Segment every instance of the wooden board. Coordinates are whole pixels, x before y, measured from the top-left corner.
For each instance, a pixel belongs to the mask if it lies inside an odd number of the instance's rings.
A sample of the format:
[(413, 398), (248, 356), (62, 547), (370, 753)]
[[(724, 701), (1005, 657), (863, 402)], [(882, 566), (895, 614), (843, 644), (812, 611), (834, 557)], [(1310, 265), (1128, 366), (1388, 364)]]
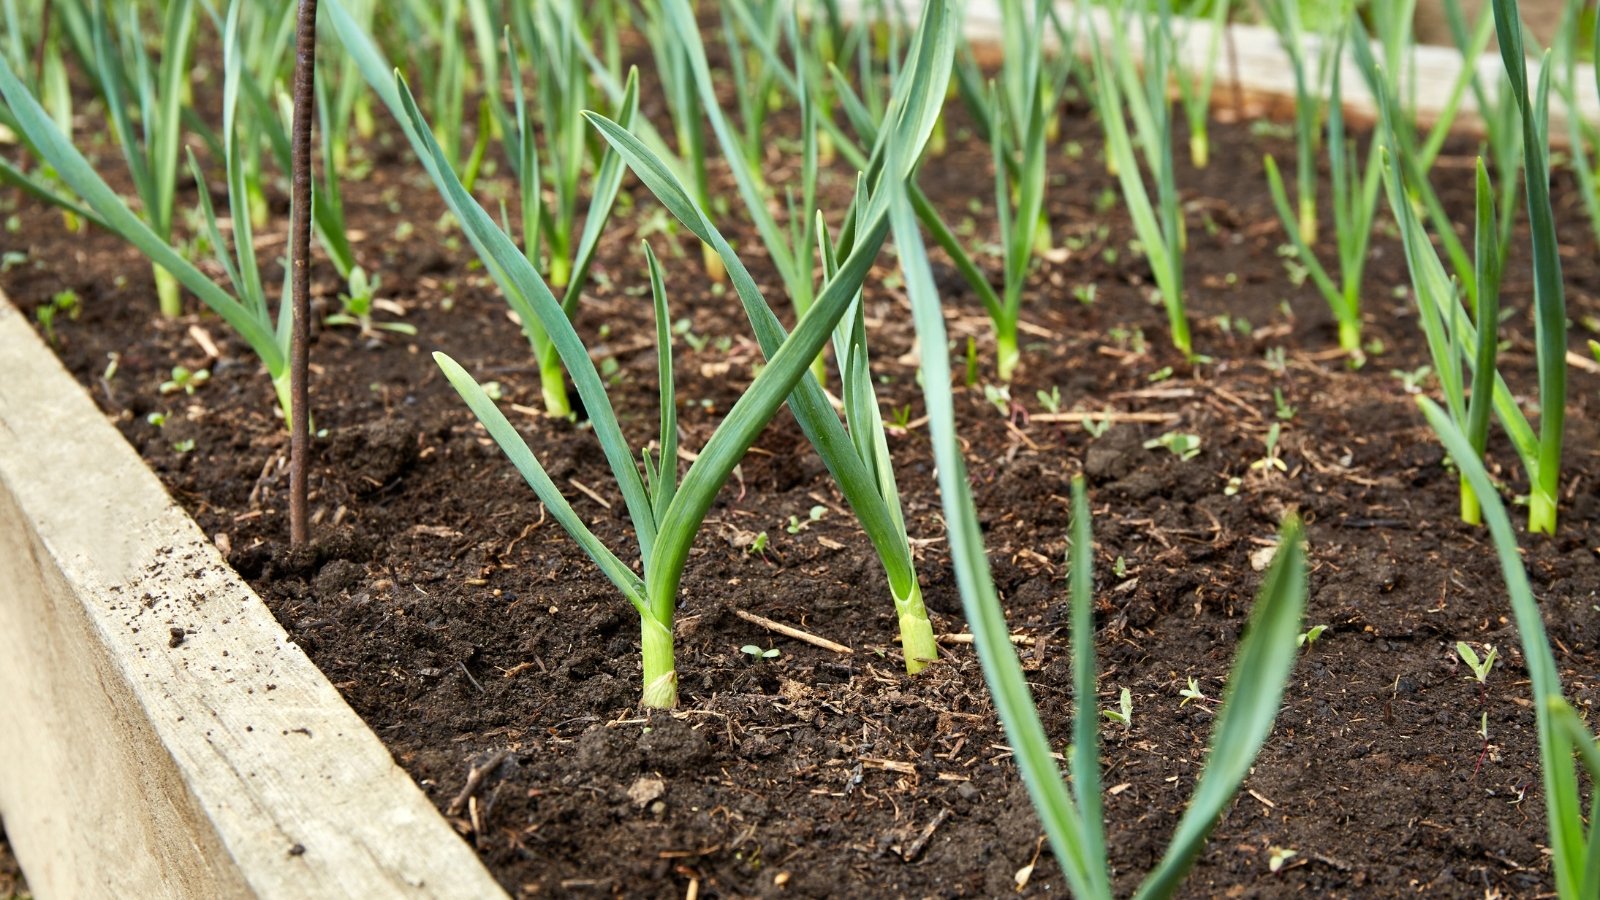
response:
[(505, 897), (504, 893), (402, 769), (183, 512), (14, 308), (0, 295), (0, 817), (32, 890), (40, 897), (92, 898)]
[[(1213, 103), (1219, 112), (1242, 117), (1268, 116), (1283, 119), (1293, 116), (1294, 88), (1291, 64), (1274, 31), (1261, 25), (1228, 25), (1219, 42)], [(1423, 124), (1435, 122), (1447, 107), (1449, 95), (1463, 70), (1463, 56), (1452, 48), (1418, 44), (1412, 58), (1405, 96), (1413, 100), (1412, 114)], [(1212, 63), (1209, 54), (1213, 29), (1208, 22), (1179, 19), (1174, 27), (1181, 44), (1175, 65), (1196, 74)], [(1091, 41), (1106, 40), (1111, 33), (1111, 16), (1101, 7), (1081, 12), (1075, 3), (1058, 0), (1056, 7), (1065, 24), (1081, 19), (1088, 25), (1077, 32), (1075, 52), (1085, 58), (1092, 52)], [(1002, 35), (998, 0), (966, 0), (962, 25), (969, 40), (996, 44)], [(1376, 118), (1376, 106), (1358, 69), (1347, 53), (1341, 75), (1346, 109), (1360, 119)], [(1580, 64), (1577, 74), (1577, 112), (1589, 121), (1600, 122), (1600, 105), (1592, 64)], [(1552, 89), (1550, 137), (1554, 146), (1569, 145), (1568, 109)], [(1497, 51), (1485, 54), (1474, 62), (1491, 97), (1504, 79), (1503, 64)], [(1481, 127), (1476, 101), (1469, 87), (1461, 99), (1455, 127), (1470, 130)], [(1306, 64), (1314, 69), (1325, 44), (1313, 36), (1307, 38)], [(1126, 36), (1135, 55), (1143, 52), (1144, 38), (1136, 29)], [(863, 0), (840, 0), (845, 15), (859, 15)], [(922, 0), (899, 0), (907, 16), (916, 16), (922, 7)], [(1529, 86), (1537, 84), (1539, 63), (1529, 60)], [(1060, 43), (1053, 29), (1045, 35), (1045, 47), (1055, 49)], [(1237, 97), (1243, 99), (1243, 109), (1231, 109)]]

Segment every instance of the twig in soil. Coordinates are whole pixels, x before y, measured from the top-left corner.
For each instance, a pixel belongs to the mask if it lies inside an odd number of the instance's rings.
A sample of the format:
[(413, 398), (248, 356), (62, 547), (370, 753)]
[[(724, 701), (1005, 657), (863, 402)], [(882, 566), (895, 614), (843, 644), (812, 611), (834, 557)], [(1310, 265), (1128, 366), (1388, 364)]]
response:
[(470, 684), (476, 689), (479, 694), (484, 694), (484, 688), (459, 659), (457, 665)]
[(1086, 421), (1118, 423), (1149, 423), (1160, 424), (1176, 420), (1180, 417), (1178, 413), (1144, 412), (1126, 412), (1105, 411), (1101, 412), (1073, 412), (1041, 413), (1030, 415), (1030, 421), (1036, 423), (1081, 423)]
[(947, 808), (943, 808), (913, 841), (901, 851), (901, 856), (904, 861), (912, 863), (923, 851), (936, 830), (949, 816), (951, 811)]
[[(971, 645), (974, 641), (974, 636), (968, 633), (939, 634), (936, 639), (939, 644)], [(1013, 644), (1028, 646), (1035, 644), (1037, 639), (1030, 636), (1019, 634), (1012, 634), (1009, 638)]]
[(849, 647), (758, 615), (741, 610), (734, 610), (735, 616), (782, 635), (834, 652), (844, 654), (853, 654), (853, 649)]
[(290, 496), (291, 545), (302, 548), (308, 541), (307, 508), (307, 478), (309, 443), (308, 378), (310, 241), (311, 221), (310, 147), (314, 93), (314, 73), (317, 0), (300, 0), (296, 36), (296, 60), (293, 85), (293, 136), (291, 244), (293, 309), (291, 335), (290, 394), (291, 441)]
[(483, 764), (470, 766), (466, 782), (462, 789), (446, 808), (447, 815), (457, 816), (481, 788), (485, 779), (512, 755), (509, 750), (503, 749), (494, 752)]
[(568, 481), (572, 486), (603, 507), (608, 510), (612, 508), (610, 503), (599, 494), (591, 488), (574, 478), (569, 478)]

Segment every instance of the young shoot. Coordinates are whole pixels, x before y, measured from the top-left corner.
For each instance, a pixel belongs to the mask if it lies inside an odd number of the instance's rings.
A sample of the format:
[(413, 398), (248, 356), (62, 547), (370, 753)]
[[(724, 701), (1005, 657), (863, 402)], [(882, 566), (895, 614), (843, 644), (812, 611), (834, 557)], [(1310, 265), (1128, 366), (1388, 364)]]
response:
[(417, 335), (417, 329), (408, 323), (394, 322), (375, 322), (374, 310), (380, 310), (401, 316), (405, 311), (395, 303), (378, 299), (376, 295), (382, 281), (375, 276), (369, 279), (360, 265), (351, 270), (348, 281), (348, 293), (340, 293), (341, 311), (325, 318), (324, 323), (329, 326), (356, 326), (363, 336), (371, 336), (382, 330), (409, 336)]
[(1330, 626), (1323, 624), (1313, 627), (1302, 633), (1297, 636), (1297, 647), (1308, 648), (1315, 644), (1328, 629)]
[(1195, 12), (1186, 32), (1179, 40), (1186, 45), (1196, 30), (1205, 33), (1208, 39), (1205, 51), (1200, 56), (1206, 62), (1197, 77), (1181, 66), (1174, 71), (1180, 99), (1190, 131), (1189, 147), (1191, 163), (1197, 169), (1207, 168), (1210, 159), (1209, 122), (1211, 114), (1211, 103), (1218, 63), (1222, 59), (1221, 40), (1226, 31), (1232, 0), (1209, 0), (1208, 9), (1200, 19), (1200, 12)]
[[(1299, 196), (1298, 216), (1292, 208), (1275, 160), (1269, 153), (1264, 160), (1271, 196), (1298, 260), (1338, 321), (1338, 341), (1354, 366), (1363, 363), (1360, 296), (1381, 183), (1379, 160), (1380, 142), (1373, 140), (1363, 165), (1352, 140), (1347, 138), (1344, 121), (1341, 71), (1344, 40), (1341, 36), (1331, 53), (1326, 139), (1337, 264), (1337, 281), (1314, 250), (1317, 230), (1315, 141), (1304, 133), (1315, 125), (1302, 111), (1316, 104), (1302, 95), (1297, 105), (1298, 188)], [(1290, 1), (1269, 6), (1286, 10), (1281, 14), (1287, 22), (1298, 23), (1297, 2)], [(1290, 52), (1296, 64), (1297, 96), (1305, 91), (1299, 52)], [(1365, 40), (1355, 23), (1351, 25), (1353, 40)], [(1286, 47), (1292, 38), (1285, 36)]]
[(1456, 645), (1457, 654), (1473, 673), (1473, 677), (1482, 685), (1486, 684), (1488, 676), (1496, 659), (1497, 651), (1491, 644), (1486, 647), (1487, 653), (1480, 658), (1476, 651), (1464, 641), (1458, 641)]
[[(1170, 0), (1159, 0), (1158, 16), (1129, 11), (1126, 0), (1117, 0), (1110, 4), (1114, 20), (1111, 49), (1093, 44), (1095, 103), (1105, 135), (1108, 166), (1115, 170), (1140, 245), (1152, 271), (1167, 314), (1173, 345), (1188, 357), (1194, 357), (1184, 298), (1183, 259), (1187, 243), (1174, 172), (1170, 102), (1166, 93), (1174, 42)], [(1145, 53), (1142, 73), (1132, 49), (1130, 16), (1142, 22)], [(1137, 153), (1127, 122), (1132, 118), (1141, 153)], [(1146, 178), (1155, 185), (1153, 201)]]
[(1164, 448), (1183, 461), (1191, 460), (1201, 452), (1201, 436), (1191, 433), (1167, 432), (1155, 438), (1147, 440), (1143, 444), (1144, 449), (1157, 449)]
[(747, 644), (740, 647), (741, 652), (750, 656), (756, 661), (760, 661), (774, 659), (781, 655), (781, 651), (775, 647), (764, 649), (757, 645), (753, 644)]
[[(1072, 781), (1063, 778), (1032, 697), (990, 572), (979, 519), (955, 427), (949, 358), (944, 353), (923, 353), (922, 381), (950, 550), (966, 616), (990, 691), (1026, 788), (1074, 897), (1098, 900), (1112, 896), (1105, 841), (1099, 755), (1099, 713), (1095, 710), (1096, 676), (1092, 590), (1092, 538), (1087, 497), (1082, 477), (1073, 480), (1069, 560), (1071, 653), (1076, 711), (1067, 762)], [(1306, 590), (1304, 550), (1300, 524), (1292, 517), (1285, 523), (1276, 554), (1250, 617), (1219, 712), (1208, 762), (1171, 843), (1135, 895), (1139, 898), (1168, 898), (1176, 892), (1211, 830), (1236, 793), (1273, 724), (1297, 653), (1293, 639), (1299, 631)], [(909, 196), (900, 192), (891, 207), (893, 228), (918, 339), (924, 348), (948, 346), (942, 306)]]
[(1120, 693), (1117, 709), (1106, 709), (1101, 711), (1103, 716), (1109, 720), (1123, 726), (1125, 730), (1130, 729), (1133, 712), (1132, 696), (1129, 688), (1123, 687)]

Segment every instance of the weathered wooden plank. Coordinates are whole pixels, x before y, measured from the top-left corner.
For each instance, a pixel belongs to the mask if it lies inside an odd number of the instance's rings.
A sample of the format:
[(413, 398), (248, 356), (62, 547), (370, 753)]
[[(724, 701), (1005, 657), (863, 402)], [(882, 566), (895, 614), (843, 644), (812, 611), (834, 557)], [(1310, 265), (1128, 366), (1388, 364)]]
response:
[[(1294, 86), (1291, 65), (1274, 31), (1264, 26), (1232, 24), (1219, 43), (1214, 102), (1225, 108), (1232, 100), (1235, 88), (1253, 102), (1256, 114), (1264, 103), (1280, 114), (1292, 114)], [(1447, 107), (1448, 95), (1463, 70), (1463, 56), (1452, 48), (1417, 44), (1406, 77), (1413, 84), (1402, 95), (1415, 103), (1412, 110), (1419, 122), (1432, 123)], [(1088, 57), (1092, 41), (1105, 40), (1111, 33), (1111, 16), (1102, 8), (1080, 9), (1072, 0), (1057, 0), (1056, 7), (1065, 22), (1081, 21), (1087, 26), (1075, 31), (1075, 53)], [(1185, 71), (1198, 72), (1212, 61), (1208, 58), (1212, 29), (1208, 22), (1183, 20), (1175, 27), (1182, 40), (1175, 66)], [(962, 26), (969, 40), (998, 43), (1001, 35), (999, 5), (995, 0), (966, 0)], [(1346, 110), (1359, 117), (1375, 118), (1377, 108), (1356, 65), (1346, 56), (1342, 73)], [(1589, 121), (1600, 121), (1600, 98), (1597, 94), (1592, 65), (1585, 63), (1578, 67), (1577, 111)], [(1504, 79), (1502, 62), (1496, 50), (1474, 61), (1491, 96)], [(1570, 136), (1565, 122), (1570, 113), (1558, 96), (1551, 96), (1551, 144), (1566, 147)], [(1470, 130), (1481, 123), (1474, 95), (1468, 89), (1461, 101), (1456, 126)], [(1323, 42), (1309, 35), (1306, 50), (1309, 66), (1324, 52)], [(865, 4), (860, 0), (840, 0), (845, 15), (858, 15)], [(1143, 54), (1143, 35), (1136, 29), (1127, 35), (1133, 53)], [(918, 15), (924, 0), (900, 0), (908, 16)], [(1538, 82), (1539, 61), (1528, 60), (1530, 85)], [(1060, 43), (1053, 31), (1045, 34), (1045, 46), (1054, 50)]]
[(10, 304), (0, 296), (0, 814), (32, 889), (41, 897), (504, 897), (497, 884), (384, 748), (182, 511)]

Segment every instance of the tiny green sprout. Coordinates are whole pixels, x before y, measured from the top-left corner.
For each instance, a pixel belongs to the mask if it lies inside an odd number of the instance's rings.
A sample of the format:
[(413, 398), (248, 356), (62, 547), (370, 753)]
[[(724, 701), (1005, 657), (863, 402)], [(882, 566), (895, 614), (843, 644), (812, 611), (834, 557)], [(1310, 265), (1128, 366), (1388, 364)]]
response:
[(1243, 480), (1237, 476), (1230, 476), (1227, 481), (1224, 488), (1224, 492), (1225, 496), (1234, 496), (1238, 494), (1243, 486)]
[(1086, 418), (1082, 421), (1082, 425), (1085, 431), (1089, 434), (1091, 438), (1098, 438), (1105, 434), (1110, 428), (1112, 421), (1109, 413), (1100, 419)]
[(114, 380), (118, 372), (120, 363), (120, 355), (116, 352), (107, 352), (107, 364), (103, 372), (101, 377), (104, 382), (109, 383)]
[(504, 389), (500, 382), (496, 381), (488, 381), (481, 384), (485, 393), (490, 399), (498, 402), (504, 398)]
[(1422, 384), (1433, 371), (1431, 366), (1424, 364), (1413, 370), (1409, 371), (1397, 369), (1391, 370), (1390, 375), (1401, 382), (1403, 390), (1408, 394), (1420, 394), (1422, 390)]
[(1120, 693), (1118, 710), (1102, 710), (1102, 714), (1108, 719), (1121, 725), (1126, 729), (1131, 727), (1131, 720), (1133, 711), (1131, 693), (1130, 689), (1124, 687)]
[(1274, 387), (1273, 392), (1275, 408), (1275, 414), (1280, 420), (1287, 421), (1291, 421), (1297, 413), (1297, 407), (1289, 404), (1284, 397), (1280, 388)]
[(808, 519), (804, 520), (791, 514), (786, 530), (791, 535), (799, 533), (807, 528), (810, 524), (820, 520), (827, 511), (826, 507), (819, 505), (813, 505), (808, 512)]
[(983, 390), (985, 399), (999, 411), (1002, 416), (1010, 416), (1012, 400), (1008, 386), (998, 386), (985, 384)]
[(369, 335), (379, 330), (411, 336), (417, 335), (417, 329), (410, 324), (395, 322), (376, 323), (373, 319), (373, 311), (378, 309), (398, 315), (403, 314), (403, 309), (392, 302), (377, 299), (376, 294), (382, 282), (376, 275), (370, 278), (360, 266), (353, 267), (348, 278), (348, 293), (340, 293), (341, 312), (328, 316), (324, 321), (327, 326), (357, 326), (363, 335)]
[(1164, 448), (1184, 461), (1191, 460), (1201, 452), (1201, 438), (1195, 434), (1176, 432), (1167, 432), (1154, 439), (1148, 440), (1142, 444), (1145, 449)]
[(780, 650), (774, 647), (765, 649), (753, 644), (747, 644), (740, 648), (741, 652), (749, 655), (755, 659), (759, 660), (776, 658), (782, 654)]
[(192, 371), (184, 366), (174, 366), (171, 371), (171, 378), (160, 385), (160, 393), (164, 395), (175, 393), (181, 390), (190, 395), (194, 394), (199, 387), (209, 381), (209, 370), (204, 368)]
[(1292, 849), (1273, 846), (1269, 851), (1269, 870), (1273, 873), (1279, 872), (1288, 860), (1298, 856), (1298, 852)]
[(1048, 393), (1042, 390), (1036, 391), (1036, 396), (1040, 403), (1049, 413), (1054, 414), (1059, 412), (1061, 401), (1061, 396), (1058, 386), (1052, 385)]
[(1472, 671), (1475, 679), (1481, 684), (1485, 684), (1497, 656), (1497, 650), (1491, 645), (1487, 645), (1487, 653), (1481, 659), (1474, 650), (1465, 642), (1457, 641), (1456, 650), (1461, 659), (1465, 662)]
[(764, 555), (768, 547), (769, 537), (767, 532), (763, 531), (756, 535), (745, 549), (746, 555)]
[(1170, 379), (1174, 374), (1174, 370), (1170, 365), (1159, 369), (1147, 376), (1148, 381), (1154, 383), (1164, 381)]
[(1097, 285), (1093, 283), (1076, 285), (1072, 291), (1072, 296), (1079, 302), (1084, 305), (1090, 305), (1095, 302), (1097, 293)]
[(903, 430), (908, 429), (910, 425), (912, 408), (910, 404), (892, 409), (890, 423), (891, 427)]
[(1113, 574), (1120, 579), (1126, 577), (1128, 570), (1128, 565), (1125, 557), (1119, 554), (1114, 560), (1113, 569)]
[(1193, 677), (1188, 677), (1187, 682), (1187, 687), (1179, 691), (1181, 695), (1184, 699), (1179, 703), (1181, 708), (1191, 701), (1202, 702), (1214, 702), (1200, 691), (1197, 680)]
[(1588, 342), (1589, 348), (1596, 361), (1600, 363), (1600, 341), (1590, 340)]
[(1297, 647), (1308, 647), (1315, 644), (1328, 629), (1330, 626), (1323, 624), (1314, 626), (1307, 631), (1298, 635), (1297, 642)]
[(966, 364), (965, 385), (970, 388), (978, 383), (978, 362), (975, 338), (969, 335), (967, 339), (966, 350)]
[(1278, 447), (1281, 430), (1280, 423), (1275, 422), (1270, 425), (1265, 441), (1266, 453), (1263, 457), (1251, 463), (1249, 468), (1253, 471), (1259, 471), (1268, 476), (1275, 470), (1283, 472), (1288, 472), (1287, 466), (1280, 457)]
[(47, 339), (52, 345), (57, 341), (54, 325), (58, 317), (63, 315), (70, 320), (77, 320), (81, 312), (81, 301), (75, 292), (69, 289), (58, 292), (52, 296), (51, 300), (37, 308), (35, 316)]
[(186, 454), (193, 451), (195, 447), (195, 442), (192, 438), (176, 442), (172, 446), (174, 451), (181, 454)]
[(164, 427), (168, 419), (166, 412), (155, 411), (150, 413), (146, 416), (147, 423), (158, 429)]
[(27, 254), (19, 251), (7, 251), (0, 258), (0, 274), (4, 274), (14, 267), (21, 265), (27, 262), (28, 258)]
[(1285, 349), (1279, 345), (1266, 349), (1264, 356), (1264, 361), (1269, 370), (1280, 376), (1286, 373), (1287, 366)]

